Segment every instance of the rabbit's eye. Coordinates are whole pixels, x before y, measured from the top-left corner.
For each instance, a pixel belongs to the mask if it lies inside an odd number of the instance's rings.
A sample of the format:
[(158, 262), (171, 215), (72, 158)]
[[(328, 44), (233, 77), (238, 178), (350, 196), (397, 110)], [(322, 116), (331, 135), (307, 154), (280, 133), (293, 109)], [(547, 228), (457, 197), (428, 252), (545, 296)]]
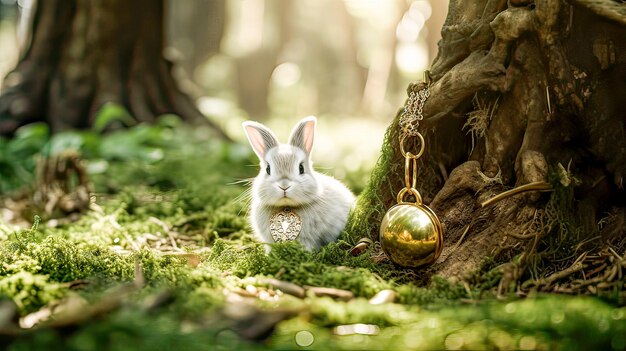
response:
[(302, 162), (299, 166), (299, 171), (300, 175), (304, 174), (304, 168)]
[(270, 165), (268, 164), (266, 168), (266, 172), (269, 176), (270, 174)]

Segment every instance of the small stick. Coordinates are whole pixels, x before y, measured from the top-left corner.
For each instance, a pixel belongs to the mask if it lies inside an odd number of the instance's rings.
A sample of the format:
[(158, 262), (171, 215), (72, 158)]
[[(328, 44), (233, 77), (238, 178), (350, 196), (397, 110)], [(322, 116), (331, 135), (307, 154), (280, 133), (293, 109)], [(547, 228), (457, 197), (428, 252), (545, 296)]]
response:
[(548, 285), (556, 281), (564, 278), (575, 273), (584, 269), (585, 267), (586, 266), (581, 263), (583, 262), (578, 262), (567, 268), (559, 272), (557, 272), (545, 278), (543, 282), (544, 284)]
[(608, 249), (617, 259), (621, 261), (623, 259), (612, 247), (608, 247)]
[(136, 288), (140, 288), (144, 286), (145, 284), (145, 277), (143, 271), (143, 269), (140, 258), (135, 258), (134, 275), (134, 282), (133, 282)]
[(174, 235), (169, 226), (164, 222), (154, 217), (149, 217), (149, 221), (156, 224), (161, 226), (166, 234), (167, 234), (170, 240), (170, 242), (173, 248), (178, 249), (178, 246), (175, 240)]
[(459, 246), (462, 242), (466, 235), (468, 233), (471, 226), (471, 224), (468, 224), (465, 229), (460, 238), (452, 249), (451, 252), (454, 252)]
[(574, 264), (575, 264), (582, 261), (587, 257), (588, 253), (587, 251), (585, 252), (584, 252), (579, 256), (578, 257), (574, 262)]
[(438, 166), (443, 178), (444, 178), (444, 182), (448, 180), (448, 174), (446, 169), (442, 162), (440, 162), (439, 161)]
[(394, 290), (388, 289), (386, 289), (379, 292), (375, 295), (369, 300), (369, 303), (375, 305), (387, 303), (392, 303), (397, 299), (398, 295)]
[(325, 296), (344, 301), (348, 301), (354, 299), (354, 294), (350, 291), (341, 289), (322, 287), (303, 286), (307, 293), (311, 293), (316, 296), (321, 297)]
[(537, 181), (539, 182), (534, 182), (523, 185), (509, 190), (499, 194), (481, 203), (481, 207), (484, 208), (495, 203), (504, 199), (515, 195), (523, 192), (534, 191), (552, 191), (554, 190), (550, 184), (546, 182), (542, 181)]
[(614, 265), (610, 271), (609, 275), (608, 273), (608, 279), (605, 274), (605, 278), (604, 276), (606, 282), (610, 282), (614, 279), (618, 272), (618, 266)]
[(552, 113), (550, 98), (549, 89), (547, 85), (546, 86), (546, 90), (547, 106), (549, 114), (553, 114)]
[(282, 291), (284, 293), (300, 298), (305, 298), (305, 289), (298, 285), (292, 283), (271, 278), (263, 278), (258, 280), (259, 284), (267, 285), (268, 287)]
[(528, 240), (533, 238), (537, 236), (541, 232), (533, 232), (535, 233), (527, 234), (520, 234), (510, 233), (506, 233), (506, 235), (517, 239), (524, 240)]

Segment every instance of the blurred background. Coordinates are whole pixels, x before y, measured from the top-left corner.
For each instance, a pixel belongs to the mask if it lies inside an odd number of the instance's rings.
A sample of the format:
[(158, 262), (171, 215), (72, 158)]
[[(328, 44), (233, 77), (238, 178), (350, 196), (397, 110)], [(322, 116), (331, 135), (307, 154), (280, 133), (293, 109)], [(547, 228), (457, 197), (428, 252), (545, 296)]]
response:
[[(166, 48), (164, 56), (176, 63), (176, 77), (183, 90), (192, 96), (203, 113), (223, 126), (232, 137), (241, 141), (245, 140), (239, 123), (247, 119), (258, 120), (270, 126), (284, 142), (295, 121), (307, 115), (316, 115), (320, 118), (314, 156), (317, 165), (340, 178), (352, 174), (366, 174), (376, 161), (385, 129), (406, 98), (406, 87), (410, 82), (419, 80), (436, 54), (440, 31), (447, 11), (448, 1), (438, 0), (167, 0), (166, 5)], [(0, 0), (0, 90), (4, 78), (17, 62), (24, 37), (27, 11), (33, 0)]]

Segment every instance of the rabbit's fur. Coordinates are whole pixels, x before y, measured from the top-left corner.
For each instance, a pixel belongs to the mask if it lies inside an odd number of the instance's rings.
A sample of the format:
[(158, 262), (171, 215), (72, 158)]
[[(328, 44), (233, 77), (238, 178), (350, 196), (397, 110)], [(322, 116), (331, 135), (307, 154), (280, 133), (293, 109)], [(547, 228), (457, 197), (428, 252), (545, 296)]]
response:
[(256, 235), (262, 242), (269, 244), (274, 242), (269, 229), (270, 216), (286, 207), (290, 207), (302, 219), (302, 229), (297, 239), (309, 252), (337, 239), (344, 227), (355, 198), (351, 191), (339, 181), (331, 177), (314, 171), (310, 157), (315, 135), (316, 118), (311, 116), (301, 120), (294, 128), (289, 138), (288, 144), (280, 144), (272, 131), (261, 123), (249, 121), (243, 123), (244, 130), (253, 149), (260, 160), (260, 171), (252, 185), (252, 199), (250, 213), (251, 224)]

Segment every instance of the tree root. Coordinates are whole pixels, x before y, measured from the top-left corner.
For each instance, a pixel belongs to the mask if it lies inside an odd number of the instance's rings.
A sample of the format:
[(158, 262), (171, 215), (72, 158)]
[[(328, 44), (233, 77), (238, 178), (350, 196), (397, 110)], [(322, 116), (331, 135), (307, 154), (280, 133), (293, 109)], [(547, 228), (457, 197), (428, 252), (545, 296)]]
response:
[(533, 182), (512, 189), (499, 194), (481, 203), (480, 206), (484, 208), (504, 199), (515, 195), (521, 193), (531, 191), (552, 191), (553, 189), (549, 183), (545, 182)]
[(588, 9), (601, 16), (617, 22), (623, 25), (626, 25), (626, 9), (623, 4), (615, 1), (593, 0), (572, 0), (572, 3), (579, 5)]

